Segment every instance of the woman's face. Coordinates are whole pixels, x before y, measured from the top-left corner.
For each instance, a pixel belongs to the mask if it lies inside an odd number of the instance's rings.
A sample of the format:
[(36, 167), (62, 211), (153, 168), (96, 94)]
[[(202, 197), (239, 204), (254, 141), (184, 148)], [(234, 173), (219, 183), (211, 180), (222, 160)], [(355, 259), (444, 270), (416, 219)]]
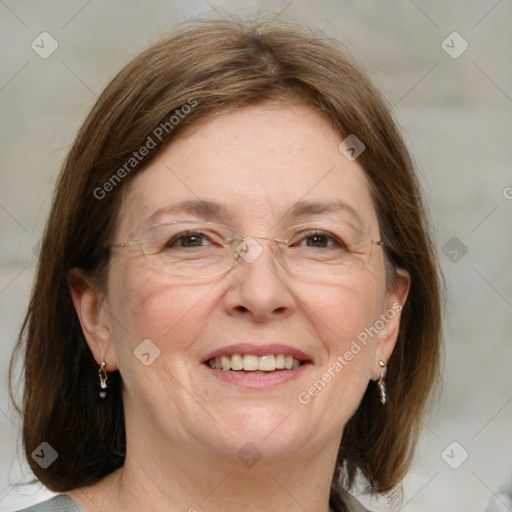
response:
[[(368, 262), (349, 274), (331, 273), (326, 262), (323, 271), (308, 272), (307, 263), (299, 273), (287, 270), (275, 255), (273, 242), (258, 237), (246, 246), (253, 257), (240, 257), (226, 273), (212, 277), (178, 277), (149, 262), (137, 247), (113, 249), (104, 310), (109, 311), (106, 330), (108, 339), (107, 370), (119, 369), (123, 378), (128, 441), (150, 445), (171, 446), (233, 458), (246, 443), (252, 443), (267, 459), (338, 444), (344, 427), (357, 408), (369, 381), (379, 376), (379, 359), (387, 360), (392, 352), (398, 327), (400, 305), (405, 299), (408, 279), (402, 276), (394, 290), (387, 289), (382, 247), (372, 244)], [(177, 221), (212, 222), (235, 229), (241, 236), (264, 235), (282, 239), (308, 230), (309, 236), (299, 235), (292, 250), (331, 251), (329, 239), (315, 235), (319, 227), (365, 223), (372, 238), (379, 241), (379, 227), (364, 171), (357, 161), (349, 161), (338, 148), (343, 139), (318, 112), (306, 106), (280, 106), (266, 104), (220, 115), (174, 141), (127, 186), (113, 243), (139, 240), (148, 226)], [(240, 359), (231, 355), (250, 356), (241, 362), (249, 365), (272, 363), (272, 358), (261, 360), (253, 356), (292, 356), (304, 363), (297, 369), (254, 372), (212, 369), (207, 360), (224, 354), (231, 364), (240, 364)], [(180, 252), (202, 250), (211, 240), (190, 236), (178, 242)]]

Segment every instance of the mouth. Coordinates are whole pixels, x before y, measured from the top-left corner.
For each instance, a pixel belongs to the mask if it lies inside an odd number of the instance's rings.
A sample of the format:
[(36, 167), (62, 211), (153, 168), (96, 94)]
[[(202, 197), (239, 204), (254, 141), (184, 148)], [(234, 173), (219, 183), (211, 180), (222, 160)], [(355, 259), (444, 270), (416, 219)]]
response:
[(307, 361), (300, 360), (289, 354), (278, 353), (280, 354), (268, 354), (261, 356), (253, 354), (241, 354), (223, 355), (208, 359), (205, 363), (212, 369), (224, 371), (269, 373), (270, 372), (291, 370), (295, 370), (302, 366)]
[(283, 344), (258, 344), (242, 343), (221, 348), (207, 354), (202, 362), (210, 374), (226, 383), (238, 385), (242, 387), (257, 389), (267, 388), (293, 381), (313, 367), (313, 360), (308, 354), (297, 348)]

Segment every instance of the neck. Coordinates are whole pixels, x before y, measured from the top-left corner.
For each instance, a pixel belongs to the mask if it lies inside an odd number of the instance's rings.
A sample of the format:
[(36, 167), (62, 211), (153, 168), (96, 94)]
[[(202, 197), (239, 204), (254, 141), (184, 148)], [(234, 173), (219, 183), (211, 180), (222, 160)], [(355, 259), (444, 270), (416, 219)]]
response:
[(75, 500), (82, 504), (86, 511), (107, 510), (127, 512), (135, 511), (142, 512), (157, 510), (199, 512), (203, 510), (229, 512), (243, 510), (249, 512), (304, 512), (328, 512), (330, 488), (339, 440), (321, 446), (301, 451), (277, 461), (265, 455), (253, 465), (247, 458), (247, 467), (235, 457), (223, 459), (210, 453), (190, 453), (189, 446), (182, 454), (180, 450), (154, 450), (155, 442), (151, 442), (152, 450), (146, 443), (128, 444), (126, 460), (124, 466), (90, 488), (79, 489), (70, 493)]

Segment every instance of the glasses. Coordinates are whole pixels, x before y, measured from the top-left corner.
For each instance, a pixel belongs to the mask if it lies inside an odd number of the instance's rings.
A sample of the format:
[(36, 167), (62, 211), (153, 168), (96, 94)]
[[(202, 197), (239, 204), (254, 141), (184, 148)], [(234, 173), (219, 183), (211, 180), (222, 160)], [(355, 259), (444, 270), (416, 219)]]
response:
[(383, 242), (373, 240), (367, 231), (349, 222), (318, 222), (297, 224), (282, 230), (283, 238), (278, 238), (261, 235), (242, 237), (234, 230), (226, 225), (206, 222), (176, 221), (147, 228), (140, 239), (123, 243), (107, 245), (110, 249), (136, 246), (140, 246), (143, 255), (156, 271), (186, 278), (201, 278), (217, 276), (228, 272), (235, 264), (243, 262), (252, 264), (261, 256), (268, 246), (272, 247), (273, 253), (281, 265), (292, 274), (317, 278), (329, 278), (333, 276), (350, 274), (364, 268), (369, 262), (374, 245), (384, 246)]

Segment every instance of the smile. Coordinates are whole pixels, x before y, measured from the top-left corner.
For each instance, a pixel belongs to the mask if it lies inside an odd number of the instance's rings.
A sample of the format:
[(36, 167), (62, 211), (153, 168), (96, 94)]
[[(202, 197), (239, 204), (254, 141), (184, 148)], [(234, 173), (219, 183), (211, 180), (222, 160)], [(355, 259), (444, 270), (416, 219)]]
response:
[(212, 358), (207, 361), (208, 366), (213, 369), (227, 371), (264, 372), (272, 372), (278, 370), (294, 370), (299, 368), (304, 363), (290, 355), (284, 354), (271, 354), (260, 356), (252, 354), (234, 354), (232, 355), (223, 355), (219, 357)]

